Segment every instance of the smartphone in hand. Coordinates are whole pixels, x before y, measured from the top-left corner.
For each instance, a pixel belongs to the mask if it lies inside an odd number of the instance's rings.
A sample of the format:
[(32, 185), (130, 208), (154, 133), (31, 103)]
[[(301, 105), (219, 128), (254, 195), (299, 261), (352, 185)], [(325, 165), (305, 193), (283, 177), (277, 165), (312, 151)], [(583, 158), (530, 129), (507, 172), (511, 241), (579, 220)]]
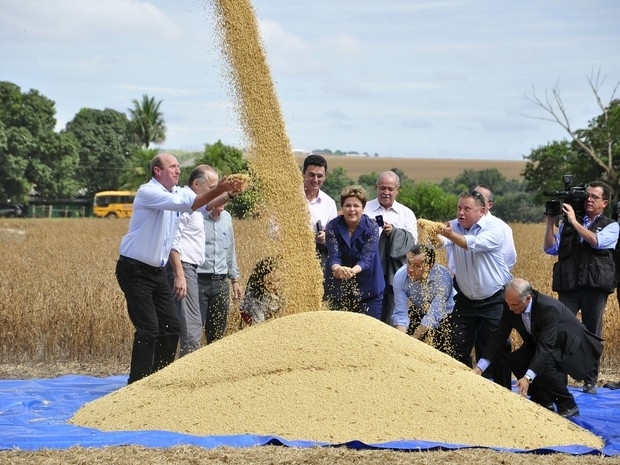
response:
[(383, 217), (382, 215), (377, 215), (376, 217), (375, 215), (375, 220), (380, 228), (384, 226), (384, 222)]

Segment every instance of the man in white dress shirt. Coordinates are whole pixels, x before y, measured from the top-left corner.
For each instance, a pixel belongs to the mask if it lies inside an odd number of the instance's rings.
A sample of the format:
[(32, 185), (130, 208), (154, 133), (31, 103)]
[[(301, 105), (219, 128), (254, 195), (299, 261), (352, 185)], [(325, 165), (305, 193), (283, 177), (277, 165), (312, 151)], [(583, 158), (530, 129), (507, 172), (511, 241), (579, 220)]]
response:
[(379, 175), (376, 184), (377, 197), (367, 203), (364, 209), (365, 214), (372, 218), (380, 217), (381, 234), (379, 244), (379, 249), (386, 286), (384, 291), (382, 315), (381, 320), (391, 325), (394, 306), (393, 278), (395, 274), (406, 262), (406, 254), (415, 244), (418, 238), (417, 227), (417, 219), (412, 210), (396, 201), (400, 186), (400, 178), (394, 171), (385, 171)]
[[(181, 327), (180, 342), (180, 357), (200, 348), (202, 337), (202, 321), (199, 300), (199, 292), (197, 270), (203, 263), (205, 259), (205, 217), (200, 210), (189, 213), (184, 213), (181, 217), (169, 257), (168, 270), (169, 280), (174, 296)], [(187, 185), (182, 189), (190, 189), (197, 194), (207, 192), (216, 186), (219, 178), (215, 170), (210, 165), (199, 165), (191, 173)], [(211, 203), (210, 207), (220, 199), (220, 197)]]
[(337, 209), (335, 201), (321, 189), (327, 175), (327, 162), (322, 155), (311, 154), (305, 158), (302, 171), (304, 192), (307, 202), (311, 218), (311, 226), (315, 234), (315, 239), (317, 255), (320, 258), (323, 271), (327, 260), (327, 249), (325, 245), (325, 234), (324, 229), (327, 223), (337, 216)]
[(131, 361), (128, 383), (132, 383), (147, 376), (171, 363), (175, 358), (180, 332), (180, 326), (174, 302), (174, 297), (167, 280), (166, 267), (181, 213), (201, 209), (205, 212), (207, 203), (228, 192), (237, 193), (242, 189), (242, 181), (222, 178), (213, 189), (198, 195), (190, 190), (182, 190), (177, 187), (180, 171), (179, 161), (172, 154), (162, 153), (153, 158), (150, 168), (152, 179), (137, 190), (128, 232), (121, 240), (120, 255), (116, 265), (116, 278), (126, 298), (129, 317), (135, 328)]

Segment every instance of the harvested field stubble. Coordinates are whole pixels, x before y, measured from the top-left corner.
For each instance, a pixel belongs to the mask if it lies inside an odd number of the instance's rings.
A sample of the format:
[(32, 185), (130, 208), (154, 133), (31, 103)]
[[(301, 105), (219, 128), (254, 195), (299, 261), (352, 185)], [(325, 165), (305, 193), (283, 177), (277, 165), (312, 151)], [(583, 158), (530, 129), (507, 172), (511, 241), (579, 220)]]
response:
[[(525, 160), (472, 160), (425, 158), (415, 158), (411, 157), (405, 158), (389, 157), (389, 154), (379, 154), (382, 156), (325, 156), (330, 172), (339, 167), (345, 169), (348, 177), (354, 181), (358, 180), (360, 176), (372, 173), (379, 173), (396, 168), (404, 172), (408, 179), (418, 182), (440, 183), (444, 178), (453, 179), (462, 174), (465, 169), (479, 171), (489, 169), (496, 169), (509, 180), (521, 180), (526, 164)], [(301, 166), (306, 155), (296, 155), (297, 163)]]

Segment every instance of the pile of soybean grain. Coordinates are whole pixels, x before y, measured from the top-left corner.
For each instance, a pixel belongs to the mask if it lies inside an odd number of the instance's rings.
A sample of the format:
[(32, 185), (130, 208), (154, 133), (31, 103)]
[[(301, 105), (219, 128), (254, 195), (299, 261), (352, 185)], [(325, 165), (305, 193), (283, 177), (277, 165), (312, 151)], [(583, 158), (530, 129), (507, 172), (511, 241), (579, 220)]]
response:
[[(310, 216), (302, 190), (303, 180), (286, 132), (282, 115), (261, 41), (254, 11), (249, 0), (212, 0), (222, 51), (228, 65), (227, 82), (238, 111), (242, 129), (247, 140), (250, 168), (260, 192), (261, 205), (256, 207), (261, 213), (261, 227), (256, 232), (254, 246), (263, 249), (263, 256), (281, 256), (279, 264), (282, 277), (282, 297), (286, 303), (285, 314), (320, 308), (323, 290), (321, 265), (315, 255), (314, 235), (310, 226)], [(274, 231), (273, 224), (277, 229), (277, 234), (271, 234), (273, 240), (269, 240), (269, 230)]]
[(340, 443), (357, 440), (372, 444), (398, 440), (419, 440), (477, 446), (525, 449), (578, 444), (600, 449), (604, 442), (592, 433), (520, 396), (474, 374), (463, 365), (429, 346), (370, 317), (350, 312), (315, 311), (286, 316), (251, 327), (220, 340), (180, 359), (157, 373), (85, 405), (72, 419), (71, 423), (103, 430), (166, 430), (197, 435), (228, 435), (243, 434), (274, 435), (288, 439)]

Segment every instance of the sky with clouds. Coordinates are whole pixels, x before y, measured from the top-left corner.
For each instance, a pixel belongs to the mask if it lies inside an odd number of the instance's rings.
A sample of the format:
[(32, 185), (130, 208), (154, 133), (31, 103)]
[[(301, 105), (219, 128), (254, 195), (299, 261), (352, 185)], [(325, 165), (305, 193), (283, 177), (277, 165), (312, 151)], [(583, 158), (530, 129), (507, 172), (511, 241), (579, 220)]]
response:
[[(574, 128), (583, 128), (600, 112), (587, 81), (593, 72), (606, 76), (600, 95), (607, 103), (620, 77), (620, 1), (614, 0), (297, 0), (253, 0), (253, 6), (292, 148), (308, 150), (324, 148), (397, 157), (519, 160), (532, 149), (566, 137), (559, 126), (539, 118), (546, 115), (526, 98), (534, 93), (544, 98), (545, 92), (558, 86)], [(24, 92), (34, 88), (55, 102), (59, 130), (83, 107), (127, 111), (144, 93), (161, 101), (168, 130), (164, 149), (198, 150), (219, 140), (226, 144), (240, 146), (243, 140), (225, 75), (226, 71), (210, 0), (0, 0), (0, 80), (16, 83)]]

